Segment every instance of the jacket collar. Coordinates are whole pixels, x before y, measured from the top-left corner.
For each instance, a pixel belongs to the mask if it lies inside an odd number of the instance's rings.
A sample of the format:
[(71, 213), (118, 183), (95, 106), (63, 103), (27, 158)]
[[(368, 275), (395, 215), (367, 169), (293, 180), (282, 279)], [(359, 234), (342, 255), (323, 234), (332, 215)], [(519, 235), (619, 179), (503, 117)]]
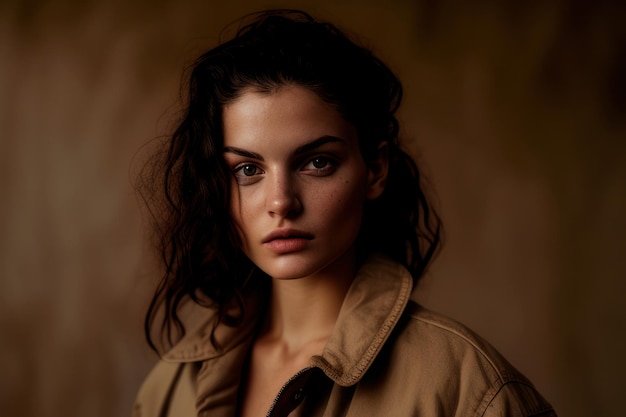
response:
[[(319, 367), (328, 377), (340, 386), (349, 386), (357, 383), (370, 366), (394, 328), (407, 304), (412, 290), (412, 278), (407, 270), (401, 265), (381, 255), (373, 255), (362, 265), (349, 289), (342, 306), (334, 329), (322, 354), (312, 358), (313, 365)], [(231, 350), (247, 350), (260, 315), (258, 307), (249, 309), (257, 314), (249, 314), (240, 327), (217, 326), (215, 335), (222, 348), (218, 350), (214, 348), (210, 340), (210, 332), (214, 318), (211, 310), (194, 304), (190, 306), (187, 316), (196, 319), (187, 328), (187, 334), (170, 351), (163, 355), (163, 359), (168, 362), (196, 362), (219, 357)], [(259, 300), (252, 300), (252, 305), (259, 306)]]
[(214, 346), (211, 337), (212, 330), (217, 320), (216, 309), (200, 305), (192, 301), (188, 301), (179, 315), (183, 320), (185, 327), (185, 335), (168, 351), (160, 356), (164, 361), (175, 363), (198, 362), (219, 357), (236, 348), (239, 349), (244, 345), (249, 342), (262, 315), (264, 294), (260, 293), (245, 294), (246, 306), (242, 323), (237, 326), (230, 326), (222, 323), (217, 326), (213, 335), (214, 340), (218, 342), (218, 347)]
[(396, 325), (410, 298), (413, 280), (408, 271), (401, 265), (383, 256), (375, 255), (370, 258), (360, 269), (347, 294), (339, 314), (336, 325), (321, 356), (313, 356), (313, 364), (323, 370), (326, 375), (339, 385), (347, 387), (358, 382), (374, 360)]

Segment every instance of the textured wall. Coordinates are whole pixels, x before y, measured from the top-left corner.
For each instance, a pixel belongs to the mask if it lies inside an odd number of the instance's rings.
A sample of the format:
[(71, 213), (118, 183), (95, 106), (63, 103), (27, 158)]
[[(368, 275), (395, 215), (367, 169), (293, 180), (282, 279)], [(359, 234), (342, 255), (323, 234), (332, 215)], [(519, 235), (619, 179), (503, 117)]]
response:
[(4, 1), (0, 3), (0, 392), (0, 415), (32, 417), (128, 415), (136, 388), (154, 360), (143, 341), (141, 320), (155, 275), (148, 257), (145, 228), (131, 182), (143, 156), (140, 147), (168, 130), (175, 111), (181, 68), (201, 50), (213, 44), (220, 29), (241, 14), (268, 6), (302, 7), (362, 34), (404, 80), (407, 100), (401, 114), (404, 133), (435, 187), (446, 226), (446, 246), (416, 296), (427, 305), (463, 321), (487, 338), (534, 381), (564, 416), (620, 415), (620, 388), (625, 371), (626, 331), (624, 251), (626, 247), (626, 91), (626, 9), (617, 2), (556, 1), (526, 6), (526, 2), (382, 1), (154, 1), (150, 2)]

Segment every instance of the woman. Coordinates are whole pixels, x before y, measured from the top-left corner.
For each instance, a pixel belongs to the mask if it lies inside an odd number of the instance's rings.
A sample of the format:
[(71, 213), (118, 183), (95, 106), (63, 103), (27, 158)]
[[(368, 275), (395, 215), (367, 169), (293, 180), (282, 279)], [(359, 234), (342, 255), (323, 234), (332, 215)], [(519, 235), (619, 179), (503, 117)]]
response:
[(145, 325), (151, 345), (163, 358), (142, 385), (134, 410), (136, 416), (380, 416), (555, 415), (533, 386), (484, 341), (459, 324), (428, 311), (408, 299), (440, 243), (440, 223), (420, 187), (419, 171), (412, 159), (399, 148), (396, 112), (401, 100), (401, 85), (389, 69), (366, 49), (356, 45), (333, 26), (296, 11), (275, 11), (255, 15), (231, 40), (203, 54), (192, 67), (186, 112), (167, 146), (160, 179), (164, 204), (156, 208), (166, 272), (150, 307)]

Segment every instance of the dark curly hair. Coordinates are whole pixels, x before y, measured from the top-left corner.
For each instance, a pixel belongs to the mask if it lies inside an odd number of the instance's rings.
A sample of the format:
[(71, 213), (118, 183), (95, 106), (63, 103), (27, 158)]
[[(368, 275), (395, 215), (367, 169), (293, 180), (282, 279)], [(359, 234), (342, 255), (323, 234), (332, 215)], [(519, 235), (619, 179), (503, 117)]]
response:
[(366, 202), (361, 230), (357, 242), (357, 257), (362, 260), (373, 252), (381, 252), (407, 267), (417, 282), (440, 244), (441, 222), (423, 192), (419, 170), (412, 158), (401, 149), (398, 138), (399, 126), (395, 114), (402, 100), (402, 85), (387, 66), (366, 48), (357, 45), (332, 24), (318, 21), (302, 11), (280, 10), (253, 14), (244, 19), (234, 38), (201, 55), (190, 68), (185, 109), (177, 128), (168, 140), (150, 179), (158, 192), (147, 197), (154, 218), (165, 270), (147, 313), (145, 328), (149, 344), (155, 348), (152, 330), (154, 322), (160, 320), (159, 341), (171, 344), (174, 331), (184, 335), (184, 326), (178, 312), (183, 300), (190, 299), (197, 303), (214, 307), (217, 311), (217, 322), (237, 327), (245, 314), (245, 290), (268, 279), (249, 279), (253, 274), (264, 275), (240, 250), (241, 243), (229, 211), (231, 174), (223, 159), (222, 111), (225, 106), (251, 87), (261, 91), (274, 91), (284, 85), (296, 85), (308, 88), (337, 109), (357, 130), (362, 155), (365, 161), (373, 159), (381, 143), (388, 143), (389, 171), (385, 191), (377, 200)]

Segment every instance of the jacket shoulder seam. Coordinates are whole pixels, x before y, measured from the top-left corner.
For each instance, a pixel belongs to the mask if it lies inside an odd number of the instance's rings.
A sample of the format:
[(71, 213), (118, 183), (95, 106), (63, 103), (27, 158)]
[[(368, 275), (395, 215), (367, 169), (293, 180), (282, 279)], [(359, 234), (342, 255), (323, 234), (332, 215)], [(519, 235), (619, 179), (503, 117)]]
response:
[[(508, 380), (501, 383), (489, 398), (487, 398), (492, 390), (488, 390), (476, 411), (476, 416), (482, 417), (487, 411), (489, 407), (506, 386), (516, 384), (523, 385), (534, 390), (534, 386), (530, 383), (522, 380)], [(528, 417), (539, 416), (547, 412), (553, 412), (554, 409), (547, 401), (543, 400), (542, 401), (528, 409)]]
[[(475, 351), (479, 353), (487, 362), (490, 366), (497, 374), (500, 380), (502, 386), (509, 382), (519, 382), (528, 385), (528, 382), (523, 378), (521, 378), (517, 372), (509, 371), (504, 370), (494, 362), (489, 353), (474, 339), (479, 337), (474, 335), (474, 334), (470, 332), (471, 337), (460, 330), (439, 321), (419, 316), (416, 312), (407, 312), (411, 319), (433, 326), (453, 335), (460, 339), (471, 347)], [(461, 323), (457, 324), (462, 329), (466, 329)], [(418, 306), (421, 310), (424, 307)]]

